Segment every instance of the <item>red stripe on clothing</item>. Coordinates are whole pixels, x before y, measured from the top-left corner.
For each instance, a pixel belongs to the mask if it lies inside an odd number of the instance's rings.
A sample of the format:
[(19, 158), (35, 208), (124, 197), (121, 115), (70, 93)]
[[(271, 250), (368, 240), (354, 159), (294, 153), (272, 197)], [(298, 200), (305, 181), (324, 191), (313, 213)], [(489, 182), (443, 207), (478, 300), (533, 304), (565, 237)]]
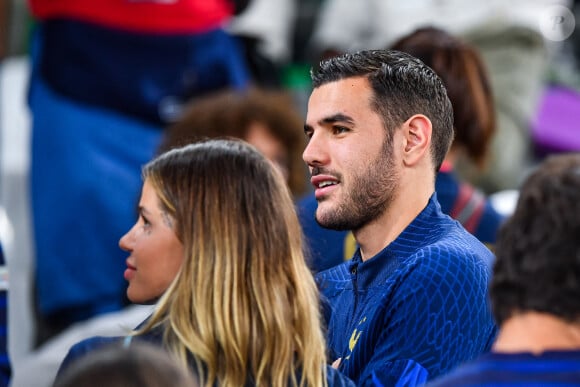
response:
[(458, 196), (449, 214), (452, 218), (457, 219), (458, 216), (463, 210), (469, 201), (474, 189), (470, 186), (466, 184), (461, 184), (459, 188)]
[(483, 201), (479, 202), (472, 214), (470, 218), (465, 222), (464, 227), (466, 230), (473, 234), (475, 233), (479, 224), (481, 218), (483, 214), (485, 205)]
[(104, 0), (92, 1), (70, 0), (27, 0), (33, 15), (40, 20), (51, 18), (69, 18), (93, 23), (109, 27), (147, 33), (173, 34), (203, 32), (222, 26), (233, 15), (233, 4), (227, 0), (177, 0), (173, 1), (119, 0)]
[(485, 204), (485, 200), (484, 196), (470, 185), (465, 183), (460, 184), (458, 195), (452, 208), (449, 214), (451, 217), (459, 221), (464, 227), (468, 231), (473, 234), (476, 232), (479, 223), (484, 211)]

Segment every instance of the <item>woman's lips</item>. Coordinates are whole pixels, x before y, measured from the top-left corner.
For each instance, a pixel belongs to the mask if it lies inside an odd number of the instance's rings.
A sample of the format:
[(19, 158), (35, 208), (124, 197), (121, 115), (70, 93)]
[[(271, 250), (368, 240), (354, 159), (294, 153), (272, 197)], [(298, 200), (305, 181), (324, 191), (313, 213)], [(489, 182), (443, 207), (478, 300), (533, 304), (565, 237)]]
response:
[(134, 277), (136, 270), (136, 268), (128, 263), (127, 262), (127, 267), (124, 273), (124, 276), (125, 280), (130, 281)]

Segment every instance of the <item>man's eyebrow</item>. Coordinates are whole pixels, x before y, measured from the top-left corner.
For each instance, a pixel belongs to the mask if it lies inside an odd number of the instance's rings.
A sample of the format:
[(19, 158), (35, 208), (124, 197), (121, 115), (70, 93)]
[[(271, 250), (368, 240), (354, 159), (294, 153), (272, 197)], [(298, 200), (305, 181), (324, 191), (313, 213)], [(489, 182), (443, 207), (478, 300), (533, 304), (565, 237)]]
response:
[(319, 121), (320, 124), (330, 124), (338, 122), (345, 122), (350, 124), (354, 124), (354, 122), (353, 118), (347, 115), (340, 113), (338, 113), (324, 118)]
[[(338, 113), (331, 115), (322, 119), (318, 121), (318, 124), (322, 125), (326, 125), (333, 124), (338, 122), (342, 122), (350, 124), (354, 124), (354, 119), (351, 117), (347, 115), (341, 113)], [(313, 131), (313, 127), (312, 126), (308, 124), (304, 124), (304, 132), (307, 133)]]

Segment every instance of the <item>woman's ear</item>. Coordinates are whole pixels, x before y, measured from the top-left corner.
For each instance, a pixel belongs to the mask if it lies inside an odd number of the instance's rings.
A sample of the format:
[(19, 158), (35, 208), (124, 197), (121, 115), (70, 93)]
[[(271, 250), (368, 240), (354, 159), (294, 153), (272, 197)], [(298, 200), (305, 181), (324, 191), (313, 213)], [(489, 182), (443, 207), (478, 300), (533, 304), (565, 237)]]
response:
[(409, 118), (402, 126), (405, 145), (403, 151), (403, 161), (406, 166), (413, 166), (424, 160), (426, 156), (430, 159), (431, 155), (430, 149), (432, 132), (432, 125), (430, 120), (425, 116), (421, 114), (416, 114)]

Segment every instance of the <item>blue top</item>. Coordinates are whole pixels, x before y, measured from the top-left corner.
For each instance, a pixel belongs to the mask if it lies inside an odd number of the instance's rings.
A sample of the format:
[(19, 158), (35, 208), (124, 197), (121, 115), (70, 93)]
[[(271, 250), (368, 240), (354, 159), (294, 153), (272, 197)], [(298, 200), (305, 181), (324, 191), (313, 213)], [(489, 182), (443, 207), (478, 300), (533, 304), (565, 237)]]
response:
[(460, 367), (443, 377), (427, 385), (431, 387), (468, 387), (490, 387), (511, 386), (544, 387), (556, 386), (560, 387), (575, 386), (580, 386), (580, 351), (550, 351), (537, 355), (526, 353), (519, 353), (509, 354), (491, 353), (483, 355), (476, 360)]
[(8, 386), (11, 378), (11, 365), (8, 353), (7, 336), (8, 325), (7, 320), (8, 316), (7, 307), (7, 296), (9, 284), (8, 283), (8, 273), (4, 258), (2, 246), (0, 244), (0, 387)]
[[(72, 346), (62, 363), (58, 371), (56, 378), (58, 379), (67, 368), (75, 361), (97, 349), (110, 344), (129, 345), (132, 340), (142, 340), (162, 346), (162, 336), (161, 332), (154, 332), (138, 336), (114, 337), (104, 337), (98, 336), (89, 338), (81, 341)], [(339, 372), (331, 367), (327, 365), (327, 377), (328, 387), (355, 387), (354, 383)]]
[[(297, 202), (299, 219), (305, 234), (311, 257), (309, 266), (316, 272), (324, 270), (337, 265), (351, 258), (353, 252), (354, 240), (348, 241), (353, 235), (348, 231), (338, 231), (322, 228), (315, 220), (315, 214), (318, 204), (313, 194), (310, 193)], [(487, 199), (477, 192), (473, 194), (482, 198), (482, 204), (481, 213), (475, 218), (475, 226), (472, 232), (480, 241), (491, 246), (495, 243), (497, 231), (505, 218), (495, 210)], [(458, 198), (462, 184), (452, 172), (439, 172), (436, 177), (435, 190), (443, 213), (451, 215)], [(459, 219), (468, 221), (471, 219)], [(461, 214), (465, 215), (466, 211)]]
[(454, 367), (489, 350), (497, 331), (488, 305), (487, 288), (493, 255), (486, 247), (456, 222), (442, 213), (434, 193), (426, 207), (396, 239), (374, 257), (363, 262), (358, 250), (352, 260), (318, 274), (317, 281), (328, 302), (328, 345), (333, 358), (342, 358), (340, 370), (358, 385), (416, 385), (450, 371)]

